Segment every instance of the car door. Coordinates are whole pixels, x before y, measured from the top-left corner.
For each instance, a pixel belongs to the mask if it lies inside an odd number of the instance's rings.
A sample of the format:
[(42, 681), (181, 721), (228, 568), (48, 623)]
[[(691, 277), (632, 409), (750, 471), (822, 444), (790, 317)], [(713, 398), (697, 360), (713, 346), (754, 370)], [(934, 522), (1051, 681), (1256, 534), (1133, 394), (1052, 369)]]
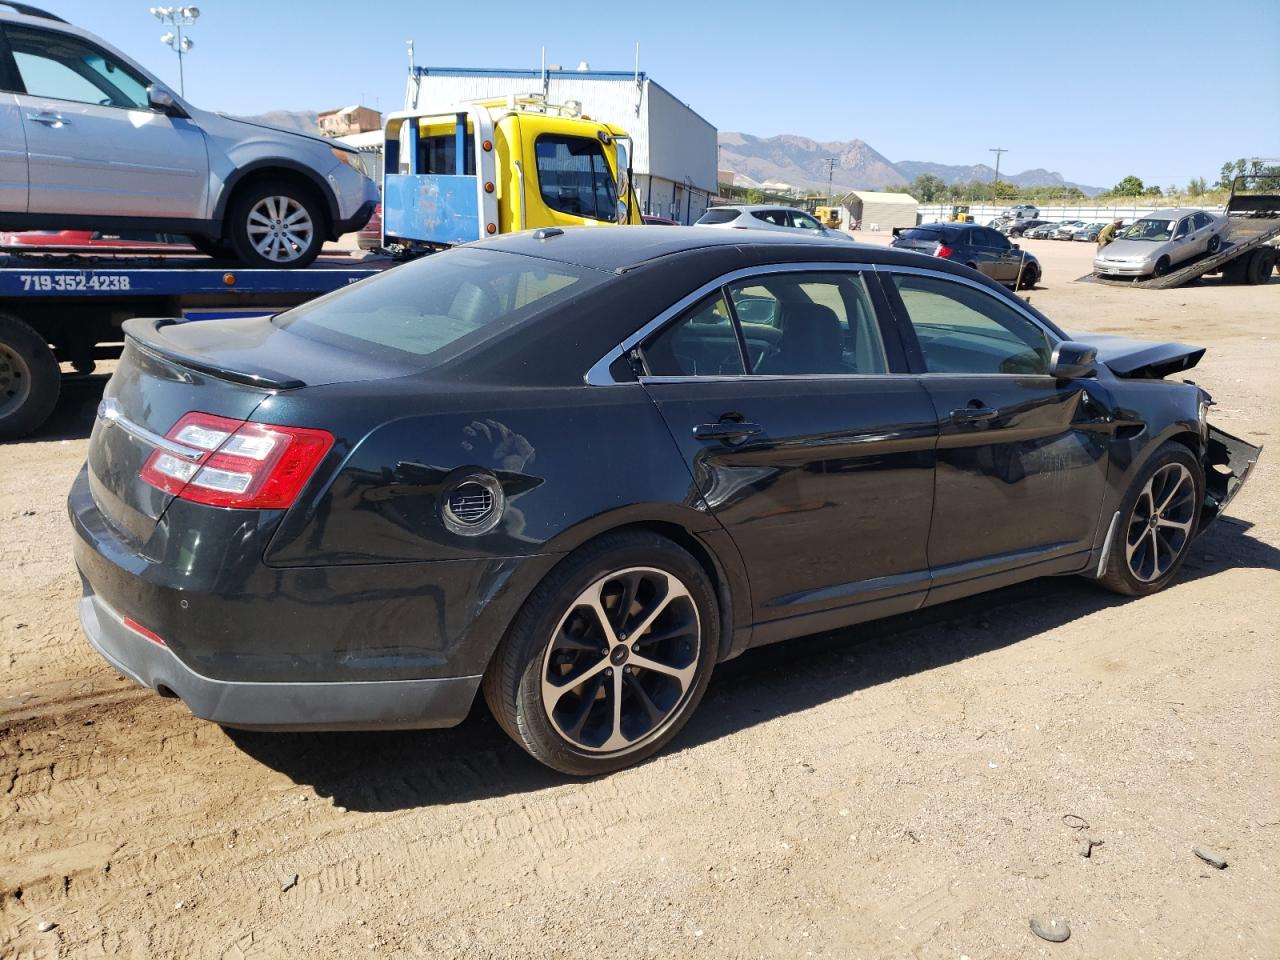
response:
[(20, 108), (13, 93), (0, 93), (0, 212), (15, 213), (25, 213), (28, 208), (28, 165), (26, 143)]
[(1188, 216), (1177, 221), (1170, 247), (1170, 263), (1177, 263), (1188, 259), (1195, 254), (1192, 217)]
[(1090, 380), (1059, 381), (1048, 375), (1053, 339), (1038, 321), (999, 294), (962, 278), (906, 268), (881, 268), (885, 293), (902, 322), (908, 357), (931, 398), (939, 424), (934, 512), (928, 551), (934, 586), (929, 602), (976, 591), (975, 581), (995, 580), (1031, 565), (1045, 573), (1064, 572), (1084, 565), (1092, 547), (1104, 494), (1109, 436), (1105, 418), (1088, 397)]
[(794, 228), (803, 231), (812, 236), (826, 236), (824, 229), (815, 218), (801, 211), (792, 210), (788, 212), (790, 225)]
[(204, 135), (188, 118), (169, 116), (149, 107), (146, 77), (97, 46), (70, 34), (6, 23), (4, 31), (17, 75), (16, 101), (24, 127), (30, 166), (29, 211), (33, 213), (199, 220), (206, 217), (209, 166)]
[(918, 607), (926, 595), (928, 579), (926, 550), (932, 504), (936, 420), (928, 394), (916, 379), (901, 372), (905, 363), (899, 339), (885, 337), (880, 325), (885, 313), (870, 268), (786, 265), (743, 271), (683, 302), (663, 328), (640, 345), (645, 370), (640, 378), (672, 432), (707, 508), (731, 535), (749, 571), (757, 639), (761, 642)]

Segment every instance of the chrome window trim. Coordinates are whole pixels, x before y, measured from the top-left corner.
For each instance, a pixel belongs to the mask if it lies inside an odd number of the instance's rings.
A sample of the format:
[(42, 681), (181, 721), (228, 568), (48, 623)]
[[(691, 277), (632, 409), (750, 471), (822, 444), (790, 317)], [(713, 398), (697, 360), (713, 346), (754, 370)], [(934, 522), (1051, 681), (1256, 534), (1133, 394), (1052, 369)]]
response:
[[(821, 261), (763, 265), (731, 271), (701, 286), (665, 310), (607, 353), (588, 370), (584, 378), (586, 385), (601, 386), (625, 385), (613, 379), (608, 370), (613, 363), (697, 301), (736, 280), (769, 274), (803, 272), (870, 272), (889, 275), (896, 273), (914, 274), (966, 285), (1007, 306), (1043, 332), (1053, 349), (1063, 341), (1038, 318), (1019, 303), (1002, 299), (985, 285), (969, 278), (933, 269), (893, 264), (876, 264), (857, 262)], [(836, 379), (921, 376), (930, 377), (1048, 377), (1048, 374), (979, 373), (965, 374), (935, 372), (917, 373), (849, 374), (821, 374), (786, 376), (752, 374), (695, 376), (637, 376), (637, 382), (667, 383), (678, 382), (712, 382), (728, 380), (782, 380)], [(894, 322), (902, 322), (902, 318), (893, 317)]]
[(115, 426), (139, 440), (172, 455), (191, 462), (198, 462), (209, 452), (177, 443), (151, 431), (127, 419), (122, 413), (118, 402), (111, 398), (104, 398), (98, 405), (96, 418), (109, 426)]
[[(609, 373), (609, 367), (643, 340), (700, 300), (728, 284), (743, 278), (783, 273), (839, 272), (855, 272), (876, 271), (873, 263), (821, 261), (762, 265), (730, 271), (700, 286), (649, 321), (607, 353), (588, 370), (584, 378), (587, 385), (603, 386), (620, 385)], [(754, 375), (742, 374), (726, 379), (745, 379)], [(675, 377), (670, 379), (688, 382), (695, 377)], [(645, 380), (656, 382), (657, 378), (645, 377)], [(843, 377), (848, 375), (836, 374), (828, 376)]]

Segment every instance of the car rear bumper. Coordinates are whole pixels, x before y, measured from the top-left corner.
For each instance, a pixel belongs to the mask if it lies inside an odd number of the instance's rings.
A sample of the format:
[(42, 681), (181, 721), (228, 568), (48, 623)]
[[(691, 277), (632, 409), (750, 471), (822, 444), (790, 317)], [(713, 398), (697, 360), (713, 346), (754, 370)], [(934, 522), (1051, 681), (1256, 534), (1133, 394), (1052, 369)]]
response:
[(481, 680), (481, 675), (440, 679), (349, 682), (266, 682), (224, 681), (207, 677), (186, 666), (171, 650), (127, 626), (123, 618), (95, 594), (86, 580), (79, 611), (83, 630), (93, 647), (117, 670), (139, 684), (179, 698), (198, 717), (233, 727), (280, 730), (342, 730), (447, 727), (460, 723), (468, 713)]

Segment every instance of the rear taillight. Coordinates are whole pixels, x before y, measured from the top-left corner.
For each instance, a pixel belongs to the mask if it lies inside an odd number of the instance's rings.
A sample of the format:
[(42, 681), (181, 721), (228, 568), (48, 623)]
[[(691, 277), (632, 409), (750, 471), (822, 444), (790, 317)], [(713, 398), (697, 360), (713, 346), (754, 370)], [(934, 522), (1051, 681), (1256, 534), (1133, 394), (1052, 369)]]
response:
[(940, 243), (935, 251), (935, 255), (942, 258), (950, 258), (954, 253), (954, 249), (944, 244)]
[(144, 464), (139, 477), (150, 485), (189, 501), (216, 506), (261, 509), (280, 509), (290, 507), (335, 440), (328, 431), (248, 422), (193, 411), (181, 418), (165, 436), (181, 446), (200, 452), (198, 459), (188, 459), (163, 449), (156, 449)]

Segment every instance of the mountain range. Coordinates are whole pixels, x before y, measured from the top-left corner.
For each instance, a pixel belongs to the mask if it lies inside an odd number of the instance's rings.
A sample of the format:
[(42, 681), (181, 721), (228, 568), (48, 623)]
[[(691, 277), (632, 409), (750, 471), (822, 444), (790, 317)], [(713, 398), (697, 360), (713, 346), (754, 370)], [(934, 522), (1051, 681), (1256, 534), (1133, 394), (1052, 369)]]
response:
[[(769, 182), (825, 191), (828, 186), (828, 158), (836, 158), (830, 181), (833, 190), (901, 188), (923, 174), (935, 176), (950, 184), (993, 180), (996, 171), (986, 164), (954, 165), (923, 161), (891, 161), (862, 140), (818, 142), (801, 136), (786, 134), (765, 138), (737, 132), (721, 132), (718, 169), (732, 172), (754, 184)], [(1075, 186), (1092, 197), (1103, 189), (1068, 181), (1059, 173), (1041, 168), (1014, 173), (1002, 173), (1001, 179), (1022, 187), (1041, 186)]]

